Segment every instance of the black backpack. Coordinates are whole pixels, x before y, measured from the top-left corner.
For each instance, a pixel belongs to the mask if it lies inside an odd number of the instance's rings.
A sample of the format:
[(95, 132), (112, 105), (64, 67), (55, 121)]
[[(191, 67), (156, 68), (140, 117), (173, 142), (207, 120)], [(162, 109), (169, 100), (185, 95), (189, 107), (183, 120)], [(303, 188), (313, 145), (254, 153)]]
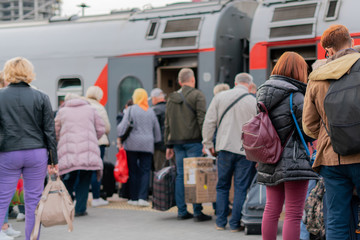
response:
[(351, 69), (349, 74), (345, 74), (344, 76), (337, 80), (332, 81), (324, 100), (324, 107), (329, 126), (328, 130), (323, 121), (323, 123), (327, 132), (330, 137), (332, 146), (335, 152), (343, 156), (360, 153), (360, 60), (358, 60)]

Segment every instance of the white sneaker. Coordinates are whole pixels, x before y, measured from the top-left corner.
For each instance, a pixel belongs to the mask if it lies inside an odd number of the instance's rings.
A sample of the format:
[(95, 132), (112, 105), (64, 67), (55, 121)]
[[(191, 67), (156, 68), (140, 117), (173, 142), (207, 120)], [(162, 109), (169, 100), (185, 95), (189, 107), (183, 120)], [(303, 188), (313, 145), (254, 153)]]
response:
[(0, 240), (14, 240), (14, 238), (7, 235), (1, 230), (0, 233)]
[(21, 236), (21, 231), (18, 231), (11, 227), (13, 226), (10, 224), (7, 225), (9, 226), (7, 230), (2, 230), (2, 232), (3, 232), (8, 236), (13, 238), (17, 238), (17, 237)]
[(18, 213), (17, 218), (16, 216), (16, 221), (19, 222), (26, 220), (25, 219), (25, 214), (21, 213)]
[(110, 204), (109, 203), (109, 202), (105, 200), (104, 200), (101, 198), (97, 199), (93, 199), (91, 205), (94, 207), (102, 206)]
[(144, 207), (149, 207), (150, 206), (149, 202), (145, 201), (147, 200), (139, 199), (138, 201), (138, 205)]
[(138, 201), (133, 200), (129, 200), (127, 203), (130, 205), (137, 206), (138, 205)]

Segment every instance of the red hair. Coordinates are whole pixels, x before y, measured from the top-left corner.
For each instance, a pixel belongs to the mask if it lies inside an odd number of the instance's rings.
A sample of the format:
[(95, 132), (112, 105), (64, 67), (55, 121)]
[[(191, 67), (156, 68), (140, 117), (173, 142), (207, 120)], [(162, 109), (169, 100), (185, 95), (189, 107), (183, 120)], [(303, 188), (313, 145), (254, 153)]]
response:
[(323, 48), (332, 48), (336, 51), (337, 51), (341, 50), (344, 46), (349, 45), (351, 46), (351, 37), (349, 31), (345, 26), (341, 25), (331, 25), (322, 35), (320, 42)]
[(286, 52), (281, 55), (281, 56), (275, 66), (271, 74), (272, 75), (280, 75), (288, 77), (295, 79), (304, 83), (307, 83), (308, 73), (308, 66), (303, 57), (298, 54), (299, 53), (293, 52)]

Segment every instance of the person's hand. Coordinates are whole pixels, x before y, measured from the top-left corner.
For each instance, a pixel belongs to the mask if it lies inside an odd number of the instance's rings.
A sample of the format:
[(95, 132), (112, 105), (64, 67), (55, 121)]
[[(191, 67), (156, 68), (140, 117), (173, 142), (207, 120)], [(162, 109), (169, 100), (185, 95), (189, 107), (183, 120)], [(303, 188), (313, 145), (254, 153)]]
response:
[(209, 150), (212, 156), (216, 156), (216, 153), (214, 147), (210, 148)]
[(167, 148), (166, 151), (166, 159), (168, 160), (173, 158), (174, 156), (174, 150), (170, 148)]
[(216, 156), (215, 149), (213, 147), (209, 149), (206, 148), (204, 144), (203, 147), (202, 151), (204, 154), (208, 156), (210, 152), (211, 157), (212, 156)]
[(58, 175), (58, 164), (54, 165), (48, 165), (48, 172), (50, 176), (54, 174)]
[(122, 142), (121, 144), (121, 139), (119, 138), (117, 138), (117, 148), (120, 149), (123, 147)]

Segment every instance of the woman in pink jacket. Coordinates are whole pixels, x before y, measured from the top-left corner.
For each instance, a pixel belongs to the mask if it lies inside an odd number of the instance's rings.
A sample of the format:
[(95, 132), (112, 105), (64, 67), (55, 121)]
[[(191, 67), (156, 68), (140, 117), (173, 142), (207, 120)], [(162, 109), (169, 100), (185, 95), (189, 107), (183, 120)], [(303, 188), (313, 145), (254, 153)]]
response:
[[(69, 192), (73, 199), (73, 191), (75, 191), (76, 204), (75, 209), (75, 216), (83, 216), (87, 215), (86, 208), (90, 183), (93, 170), (97, 170), (101, 172), (103, 165), (100, 155), (100, 151), (98, 145), (98, 140), (105, 132), (105, 126), (103, 120), (93, 107), (92, 108), (86, 100), (81, 99), (77, 96), (69, 93), (65, 98), (64, 104), (57, 114), (55, 121), (56, 136), (58, 143), (59, 172), (63, 177), (64, 182)], [(79, 177), (79, 182), (74, 190), (74, 185), (78, 175)]]

